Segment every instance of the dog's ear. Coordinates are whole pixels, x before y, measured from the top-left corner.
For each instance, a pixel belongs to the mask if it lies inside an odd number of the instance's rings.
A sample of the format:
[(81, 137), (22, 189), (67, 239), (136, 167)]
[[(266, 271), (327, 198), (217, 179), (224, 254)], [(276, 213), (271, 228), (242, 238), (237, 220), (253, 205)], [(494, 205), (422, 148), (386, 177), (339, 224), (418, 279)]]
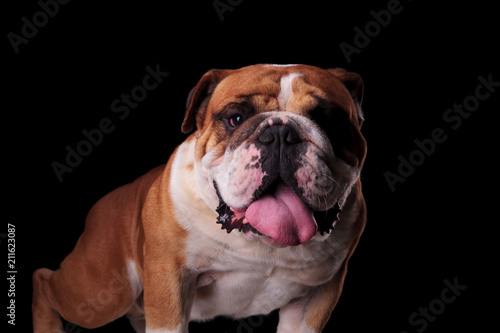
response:
[(200, 129), (203, 124), (205, 118), (207, 106), (211, 96), (216, 87), (232, 70), (224, 70), (212, 69), (203, 75), (195, 87), (190, 92), (186, 104), (186, 111), (181, 130), (185, 134), (189, 133), (194, 129), (195, 125)]
[(341, 68), (336, 68), (334, 69), (328, 69), (329, 72), (342, 82), (349, 92), (354, 102), (356, 112), (352, 114), (349, 120), (350, 126), (347, 124), (344, 126), (339, 123), (341, 126), (338, 130), (337, 140), (333, 143), (336, 145), (338, 151), (336, 153), (353, 166), (361, 168), (365, 159), (366, 151), (366, 142), (360, 130), (364, 119), (361, 109), (361, 105), (363, 97), (363, 81), (360, 75), (356, 73), (349, 72)]
[(361, 107), (363, 97), (363, 93), (364, 87), (363, 80), (359, 74), (351, 72), (341, 68), (335, 68), (326, 70), (339, 79), (343, 83), (350, 93), (352, 97), (356, 107), (357, 115), (357, 119), (360, 127), (362, 124), (364, 119)]

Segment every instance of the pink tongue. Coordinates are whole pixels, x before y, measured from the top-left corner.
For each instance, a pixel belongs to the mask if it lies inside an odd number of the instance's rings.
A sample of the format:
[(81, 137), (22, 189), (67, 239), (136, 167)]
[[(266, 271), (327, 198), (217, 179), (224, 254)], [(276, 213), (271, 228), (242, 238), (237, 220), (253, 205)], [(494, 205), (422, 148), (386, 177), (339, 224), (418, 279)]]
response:
[(302, 244), (315, 235), (317, 228), (312, 211), (308, 209), (292, 189), (283, 183), (280, 182), (275, 193), (265, 195), (250, 205), (245, 214), (246, 220), (257, 230), (263, 234), (272, 238), (280, 244), (290, 246)]

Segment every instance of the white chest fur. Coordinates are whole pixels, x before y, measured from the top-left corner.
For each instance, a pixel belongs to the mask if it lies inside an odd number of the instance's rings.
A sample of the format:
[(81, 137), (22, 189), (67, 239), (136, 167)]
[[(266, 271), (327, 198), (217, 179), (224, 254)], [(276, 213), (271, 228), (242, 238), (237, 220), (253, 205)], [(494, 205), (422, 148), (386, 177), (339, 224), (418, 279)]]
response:
[[(202, 320), (212, 318), (218, 315), (224, 315), (236, 318), (268, 313), (306, 295), (313, 291), (315, 287), (331, 279), (334, 273), (344, 258), (345, 253), (333, 253), (333, 247), (329, 247), (330, 251), (318, 252), (321, 243), (309, 244), (311, 248), (278, 249), (272, 249), (267, 251), (238, 251), (216, 243), (209, 239), (201, 242), (199, 237), (192, 237), (197, 240), (188, 246), (190, 254), (189, 265), (192, 271), (197, 277), (197, 293), (193, 306), (191, 316), (191, 320)], [(325, 243), (321, 242), (322, 246), (323, 251)], [(269, 247), (265, 243), (261, 246)], [(208, 252), (206, 247), (211, 247)]]

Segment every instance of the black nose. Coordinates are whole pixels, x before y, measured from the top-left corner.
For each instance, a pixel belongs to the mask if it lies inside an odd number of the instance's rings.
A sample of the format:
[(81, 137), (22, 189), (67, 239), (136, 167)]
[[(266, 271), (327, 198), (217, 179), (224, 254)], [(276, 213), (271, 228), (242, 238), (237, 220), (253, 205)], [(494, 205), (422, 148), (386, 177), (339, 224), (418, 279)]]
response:
[(259, 142), (265, 145), (279, 147), (280, 145), (284, 146), (284, 147), (302, 142), (302, 141), (297, 131), (292, 127), (285, 125), (275, 125), (267, 128), (262, 132), (258, 138)]
[(264, 129), (257, 137), (255, 143), (261, 154), (260, 158), (262, 171), (267, 175), (263, 179), (263, 186), (267, 186), (280, 177), (286, 183), (290, 186), (297, 183), (295, 176), (296, 171), (301, 167), (301, 162), (307, 147), (304, 142), (297, 127), (291, 121), (287, 124), (275, 124), (278, 122), (274, 120), (274, 124)]

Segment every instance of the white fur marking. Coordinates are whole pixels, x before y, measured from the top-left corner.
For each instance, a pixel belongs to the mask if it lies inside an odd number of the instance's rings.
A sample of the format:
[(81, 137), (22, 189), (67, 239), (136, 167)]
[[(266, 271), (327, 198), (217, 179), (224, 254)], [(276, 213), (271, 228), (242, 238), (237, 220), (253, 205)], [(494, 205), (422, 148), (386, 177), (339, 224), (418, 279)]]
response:
[(265, 67), (288, 67), (297, 66), (297, 64), (267, 64), (269, 65), (265, 65)]
[(129, 278), (131, 288), (134, 298), (140, 297), (139, 296), (142, 290), (142, 282), (140, 278), (134, 261), (132, 260), (128, 260), (127, 263), (127, 267)]
[(298, 77), (303, 75), (299, 73), (293, 73), (281, 78), (280, 85), (280, 92), (278, 96), (278, 101), (280, 110), (286, 110), (287, 108), (288, 103), (293, 96), (293, 91), (292, 87), (293, 81)]

